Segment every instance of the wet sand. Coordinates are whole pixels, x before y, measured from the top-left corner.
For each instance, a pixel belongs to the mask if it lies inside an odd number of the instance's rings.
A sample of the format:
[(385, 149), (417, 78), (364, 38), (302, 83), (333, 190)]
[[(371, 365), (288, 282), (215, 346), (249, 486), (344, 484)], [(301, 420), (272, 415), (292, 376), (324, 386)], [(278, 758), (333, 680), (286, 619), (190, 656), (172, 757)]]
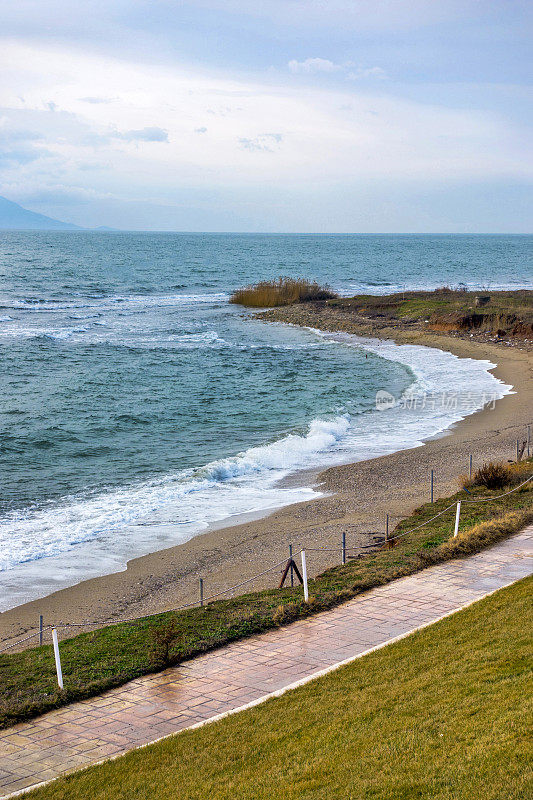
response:
[[(487, 359), (498, 365), (493, 373), (517, 392), (497, 401), (495, 406), (469, 416), (440, 437), (429, 441), (423, 446), (365, 461), (291, 477), (302, 485), (315, 484), (325, 495), (315, 500), (284, 507), (258, 519), (253, 514), (207, 531), (186, 543), (130, 561), (125, 571), (86, 581), (0, 614), (0, 639), (21, 636), (36, 627), (41, 613), (45, 624), (94, 620), (102, 624), (170, 609), (198, 599), (198, 578), (203, 577), (205, 596), (213, 595), (268, 568), (287, 557), (290, 543), (296, 553), (303, 547), (339, 547), (338, 553), (308, 553), (308, 568), (311, 576), (340, 561), (341, 534), (345, 531), (349, 548), (357, 548), (383, 536), (386, 514), (390, 513), (392, 525), (429, 498), (429, 470), (435, 470), (435, 497), (455, 492), (459, 475), (468, 471), (469, 454), (473, 455), (474, 467), (487, 460), (514, 460), (517, 439), (524, 440), (528, 423), (533, 425), (533, 349), (530, 343), (513, 344), (473, 341), (448, 335), (382, 329), (378, 335), (403, 343), (420, 344), (451, 351), (460, 357)], [(236, 591), (236, 594), (278, 584), (282, 567)], [(376, 331), (364, 331), (343, 321), (313, 319), (314, 326), (376, 335)], [(72, 636), (81, 629), (65, 629), (61, 636)]]

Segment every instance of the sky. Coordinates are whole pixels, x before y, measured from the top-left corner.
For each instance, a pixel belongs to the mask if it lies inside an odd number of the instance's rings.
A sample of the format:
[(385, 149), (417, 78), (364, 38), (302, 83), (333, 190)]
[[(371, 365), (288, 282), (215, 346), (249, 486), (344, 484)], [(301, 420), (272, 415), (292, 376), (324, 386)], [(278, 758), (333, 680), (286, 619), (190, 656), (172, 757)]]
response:
[(306, 232), (531, 232), (533, 160), (531, 156), (531, 47), (533, 3), (499, 0), (193, 0), (0, 0), (0, 194), (35, 211), (86, 227), (105, 226), (142, 230)]

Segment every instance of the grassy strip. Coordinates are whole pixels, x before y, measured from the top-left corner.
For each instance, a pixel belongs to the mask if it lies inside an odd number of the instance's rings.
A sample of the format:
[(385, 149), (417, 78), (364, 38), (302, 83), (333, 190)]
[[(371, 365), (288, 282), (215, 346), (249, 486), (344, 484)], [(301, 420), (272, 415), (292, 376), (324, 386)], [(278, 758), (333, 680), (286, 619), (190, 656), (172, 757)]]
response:
[(60, 643), (65, 686), (63, 692), (57, 688), (52, 647), (48, 645), (20, 652), (0, 655), (0, 728), (77, 700), (92, 696), (142, 675), (224, 644), (334, 606), (368, 589), (422, 569), (429, 564), (472, 553), (507, 536), (533, 520), (533, 488), (529, 485), (501, 499), (491, 499), (502, 492), (474, 488), (469, 496), (463, 491), (452, 497), (422, 506), (396, 527), (396, 534), (425, 522), (456, 499), (488, 498), (487, 502), (463, 505), (460, 537), (450, 541), (455, 513), (453, 508), (427, 525), (399, 540), (395, 549), (381, 550), (326, 571), (310, 582), (310, 603), (304, 603), (301, 588), (261, 591), (179, 612), (169, 612), (137, 621), (132, 624), (120, 623), (76, 636)]
[(531, 691), (530, 631), (533, 622), (530, 602), (533, 579), (526, 579), (444, 620), (277, 699), (205, 727), (183, 733), (119, 759), (64, 778), (28, 795), (33, 800), (163, 800), (178, 795), (189, 800), (271, 800), (274, 796), (292, 800), (336, 798), (451, 800), (482, 797), (486, 800), (524, 800), (530, 797), (531, 761), (527, 733)]
[(365, 317), (391, 323), (397, 321), (426, 323), (431, 330), (474, 330), (502, 335), (530, 336), (533, 331), (533, 293), (529, 290), (482, 292), (470, 292), (442, 287), (433, 291), (410, 291), (387, 296), (358, 295), (353, 297), (333, 299), (328, 302), (328, 306), (346, 311), (356, 312)]

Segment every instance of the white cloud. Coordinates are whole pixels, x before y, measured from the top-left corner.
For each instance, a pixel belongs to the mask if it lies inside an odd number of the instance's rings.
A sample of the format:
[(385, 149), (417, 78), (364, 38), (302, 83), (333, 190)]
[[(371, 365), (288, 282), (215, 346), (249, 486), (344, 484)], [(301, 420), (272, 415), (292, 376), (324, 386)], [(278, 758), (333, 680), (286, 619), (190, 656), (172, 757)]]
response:
[(267, 133), (265, 134), (260, 134), (253, 138), (239, 137), (238, 141), (241, 148), (252, 151), (274, 152), (275, 146), (280, 144), (283, 140), (282, 134), (276, 133)]
[(384, 79), (388, 77), (386, 71), (379, 66), (367, 67), (360, 66), (354, 69), (355, 65), (352, 61), (348, 61), (341, 64), (333, 62), (327, 59), (319, 58), (308, 58), (302, 61), (292, 60), (288, 62), (288, 67), (290, 71), (296, 74), (311, 74), (324, 73), (328, 74), (337, 73), (341, 73), (347, 78), (351, 80), (374, 79)]
[(363, 68), (361, 67), (355, 70), (348, 73), (347, 78), (351, 80), (356, 80), (368, 78), (386, 79), (388, 77), (386, 71), (380, 67), (375, 66), (370, 68)]
[(168, 131), (156, 126), (152, 126), (137, 130), (131, 130), (122, 132), (117, 131), (112, 134), (114, 137), (128, 141), (164, 142), (169, 142), (168, 135)]
[(288, 62), (288, 67), (291, 72), (308, 74), (315, 73), (331, 73), (341, 71), (344, 67), (327, 59), (316, 57), (314, 58), (308, 58), (303, 61), (292, 60)]
[(80, 98), (80, 101), (92, 104), (108, 104), (113, 102), (117, 98), (102, 97), (98, 97), (91, 96), (85, 97)]

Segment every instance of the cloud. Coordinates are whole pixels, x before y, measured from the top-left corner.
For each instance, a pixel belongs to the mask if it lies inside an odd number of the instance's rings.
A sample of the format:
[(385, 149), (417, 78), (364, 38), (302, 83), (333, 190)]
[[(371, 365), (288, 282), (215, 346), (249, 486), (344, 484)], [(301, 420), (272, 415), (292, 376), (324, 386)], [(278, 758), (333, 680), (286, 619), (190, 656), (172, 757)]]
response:
[(0, 167), (4, 168), (28, 164), (37, 160), (43, 157), (47, 157), (51, 154), (44, 147), (34, 146), (34, 142), (42, 141), (42, 136), (36, 132), (28, 129), (20, 129), (11, 127), (9, 118), (5, 117), (0, 120)]
[(51, 154), (46, 150), (42, 148), (24, 147), (4, 149), (0, 150), (0, 168), (2, 168), (26, 165), (36, 161), (43, 157), (49, 157)]
[(314, 58), (308, 58), (303, 61), (292, 60), (288, 62), (289, 70), (294, 73), (310, 74), (315, 73), (331, 73), (341, 71), (344, 67), (327, 59), (316, 57)]
[(276, 133), (269, 133), (267, 134), (260, 134), (253, 138), (248, 138), (240, 137), (238, 138), (240, 148), (251, 151), (275, 152), (275, 145), (278, 145), (282, 142), (283, 138), (282, 134)]
[(4, 145), (13, 142), (20, 142), (41, 140), (42, 136), (33, 130), (25, 129), (18, 129), (10, 128), (6, 123), (7, 121), (6, 118), (0, 120), (0, 144)]
[(369, 68), (363, 68), (361, 67), (354, 71), (348, 73), (347, 78), (351, 80), (358, 80), (368, 78), (386, 79), (388, 76), (385, 70), (377, 66)]
[(81, 187), (58, 183), (30, 183), (22, 187), (12, 187), (11, 192), (17, 196), (18, 202), (36, 204), (61, 204), (72, 205), (85, 204), (96, 199), (103, 199), (109, 197), (108, 193), (98, 191), (91, 188)]
[(116, 138), (122, 139), (126, 141), (164, 142), (169, 142), (168, 131), (158, 127), (145, 127), (144, 129), (132, 130), (122, 132), (118, 131), (112, 134)]
[(90, 96), (89, 96), (80, 98), (80, 101), (83, 102), (95, 105), (100, 104), (107, 104), (112, 103), (117, 99), (115, 98)]
[(359, 67), (353, 69), (356, 65), (351, 61), (347, 61), (341, 64), (333, 62), (327, 59), (319, 58), (308, 58), (303, 61), (292, 60), (288, 62), (288, 67), (290, 71), (296, 74), (314, 74), (323, 73), (327, 74), (340, 73), (347, 78), (351, 80), (374, 79), (384, 79), (388, 77), (386, 71), (379, 66), (367, 67)]
[[(197, 195), (200, 209), (206, 196), (219, 198), (221, 207), (239, 210), (235, 197), (258, 198), (256, 230), (270, 217), (264, 197), (302, 196), (310, 206), (322, 207), (332, 229), (339, 214), (349, 213), (339, 199), (352, 187), (377, 186), (375, 197), (386, 197), (395, 189), (419, 181), (421, 186), (448, 186), (454, 181), (524, 181), (532, 170), (523, 129), (511, 116), (459, 102), (442, 93), (395, 93), (395, 83), (380, 83), (379, 92), (371, 90), (379, 78), (373, 66), (359, 68), (373, 70), (368, 82), (346, 79), (349, 73), (357, 74), (359, 63), (344, 63), (327, 88), (319, 77), (329, 79), (328, 73), (293, 75), (276, 73), (262, 77), (198, 71), (175, 63), (165, 67), (57, 46), (47, 47), (8, 42), (0, 50), (0, 69), (12, 77), (0, 85), (0, 115), (5, 121), (9, 164), (0, 169), (1, 184), (34, 185), (60, 184), (82, 187), (130, 202), (177, 205), (181, 193)], [(116, 97), (115, 103), (85, 103), (85, 97)], [(285, 228), (299, 224), (290, 213), (278, 224)], [(45, 108), (42, 100), (52, 98), (59, 108), (53, 112)], [(231, 109), (231, 113), (206, 116), (209, 109)], [(107, 169), (85, 168), (94, 164), (110, 164)], [(149, 141), (165, 143), (165, 147), (142, 145)], [(211, 216), (206, 212), (204, 226), (209, 228)], [(38, 140), (23, 138), (31, 130)], [(327, 187), (336, 187), (328, 199)], [(301, 80), (310, 81), (302, 92)], [(199, 132), (207, 126), (210, 137)], [(86, 224), (82, 215), (73, 221)], [(197, 122), (209, 118), (209, 126)], [(25, 97), (24, 106), (16, 95)], [(379, 205), (368, 201), (367, 208)]]

